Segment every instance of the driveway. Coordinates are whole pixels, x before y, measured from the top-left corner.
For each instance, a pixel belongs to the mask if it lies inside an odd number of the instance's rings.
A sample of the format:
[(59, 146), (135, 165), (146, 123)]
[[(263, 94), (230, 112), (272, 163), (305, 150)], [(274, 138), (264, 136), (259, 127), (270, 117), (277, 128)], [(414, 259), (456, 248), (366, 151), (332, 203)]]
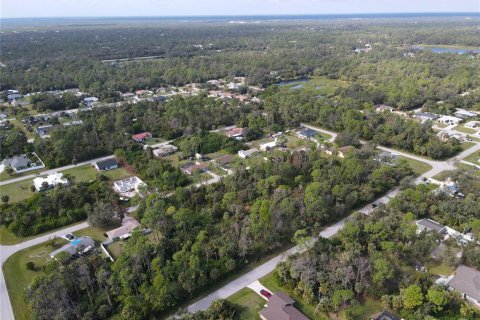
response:
[(251, 289), (263, 298), (268, 301), (267, 297), (261, 294), (261, 290), (264, 290), (273, 294), (271, 291), (264, 286), (257, 280), (246, 286)]

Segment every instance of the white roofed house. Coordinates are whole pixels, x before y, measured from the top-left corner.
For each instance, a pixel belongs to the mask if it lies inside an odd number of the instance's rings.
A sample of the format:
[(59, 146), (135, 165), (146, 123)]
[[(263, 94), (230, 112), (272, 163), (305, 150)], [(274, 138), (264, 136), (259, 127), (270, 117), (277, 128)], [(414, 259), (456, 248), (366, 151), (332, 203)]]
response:
[(436, 120), (447, 125), (457, 125), (464, 119), (453, 116), (443, 116), (439, 118)]
[(113, 183), (113, 187), (114, 191), (121, 195), (125, 197), (130, 198), (134, 197), (135, 195), (139, 193), (141, 187), (146, 186), (146, 185), (141, 179), (136, 176), (131, 177), (120, 180), (118, 180)]
[(152, 151), (155, 156), (158, 157), (162, 157), (167, 156), (174, 153), (178, 151), (178, 149), (177, 147), (173, 145), (167, 144), (168, 145), (164, 145), (161, 147)]
[(58, 185), (68, 185), (68, 181), (67, 179), (63, 177), (63, 173), (56, 173), (43, 177), (38, 177), (34, 179), (33, 178), (33, 183), (36, 190), (38, 191), (42, 191), (47, 190), (54, 187)]
[(251, 148), (253, 149), (246, 150), (242, 150), (238, 151), (238, 155), (239, 157), (244, 159), (249, 158), (253, 155), (258, 152), (258, 149), (256, 148)]
[(87, 97), (83, 99), (83, 103), (88, 107), (91, 107), (92, 106), (100, 100), (96, 97)]
[(454, 116), (462, 119), (466, 119), (474, 117), (478, 116), (477, 115), (476, 113), (463, 109), (457, 108), (455, 114), (454, 112)]

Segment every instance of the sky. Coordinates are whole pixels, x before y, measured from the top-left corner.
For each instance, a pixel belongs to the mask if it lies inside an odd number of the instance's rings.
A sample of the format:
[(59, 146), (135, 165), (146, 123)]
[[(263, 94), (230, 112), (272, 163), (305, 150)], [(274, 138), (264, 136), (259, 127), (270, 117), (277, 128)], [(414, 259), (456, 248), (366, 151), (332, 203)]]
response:
[(368, 13), (395, 13), (418, 12), (480, 12), (480, 0), (0, 0), (0, 18), (37, 17), (92, 17), (99, 16), (103, 17), (110, 16), (194, 16), (217, 15), (259, 15), (282, 14), (335, 14)]

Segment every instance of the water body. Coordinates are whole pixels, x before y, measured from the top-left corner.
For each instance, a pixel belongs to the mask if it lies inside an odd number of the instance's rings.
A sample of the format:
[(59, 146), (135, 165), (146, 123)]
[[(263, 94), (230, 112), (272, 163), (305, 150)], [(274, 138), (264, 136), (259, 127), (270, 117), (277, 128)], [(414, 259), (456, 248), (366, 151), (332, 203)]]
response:
[(311, 80), (308, 78), (300, 78), (302, 79), (288, 80), (281, 81), (277, 83), (275, 83), (279, 86), (282, 86), (295, 85), (291, 88), (294, 89), (299, 89), (304, 87), (304, 83), (308, 82)]
[(386, 13), (364, 14), (326, 14), (304, 15), (253, 15), (223, 16), (175, 16), (167, 17), (163, 16), (127, 17), (66, 17), (44, 18), (0, 18), (2, 25), (2, 29), (24, 26), (74, 25), (111, 24), (138, 24), (168, 22), (195, 23), (252, 23), (282, 21), (295, 20), (293, 21), (312, 20), (351, 20), (374, 19), (437, 18), (465, 18), (476, 19), (480, 18), (480, 12), (457, 12), (447, 13)]
[(473, 49), (461, 48), (441, 47), (431, 47), (415, 46), (414, 48), (419, 50), (426, 51), (430, 51), (434, 53), (446, 53), (465, 54), (480, 54), (480, 49)]

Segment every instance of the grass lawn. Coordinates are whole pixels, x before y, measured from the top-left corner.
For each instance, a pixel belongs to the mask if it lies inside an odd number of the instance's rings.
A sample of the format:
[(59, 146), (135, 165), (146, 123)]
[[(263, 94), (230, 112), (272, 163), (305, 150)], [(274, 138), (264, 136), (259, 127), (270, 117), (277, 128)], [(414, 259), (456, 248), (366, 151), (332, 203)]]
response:
[(35, 193), (30, 190), (30, 188), (33, 184), (33, 179), (29, 179), (21, 181), (5, 185), (0, 187), (0, 194), (9, 196), (9, 202), (14, 203), (30, 198)]
[(475, 134), (477, 131), (473, 129), (469, 128), (467, 128), (463, 125), (458, 125), (452, 129), (454, 130), (465, 133), (470, 134)]
[(472, 142), (465, 142), (461, 144), (462, 149), (463, 151), (468, 149), (476, 145), (476, 143)]
[(122, 241), (116, 241), (116, 242), (109, 244), (106, 248), (113, 258), (116, 259), (120, 256), (123, 250), (124, 244), (124, 242)]
[[(68, 174), (74, 176), (76, 182), (85, 181), (90, 181), (95, 180), (97, 176), (100, 172), (90, 165), (85, 165), (62, 171), (64, 175)], [(127, 171), (124, 167), (121, 167), (116, 169), (106, 171), (102, 171), (101, 173), (107, 177), (111, 180), (116, 180), (133, 175)]]
[[(272, 291), (272, 292), (283, 291), (290, 295), (295, 301), (295, 306), (303, 313), (311, 319), (316, 320), (324, 320), (331, 319), (328, 314), (321, 312), (315, 313), (315, 305), (311, 305), (306, 303), (302, 298), (295, 294), (290, 290), (286, 288), (282, 287), (278, 284), (273, 276), (273, 273), (271, 273), (266, 276), (260, 279), (260, 282), (266, 287)], [(368, 297), (360, 300), (360, 305), (356, 308), (353, 314), (353, 320), (368, 320), (372, 314), (383, 310), (381, 302)], [(337, 319), (343, 319), (340, 315)]]
[(433, 274), (437, 274), (445, 276), (449, 276), (453, 273), (455, 269), (444, 263), (439, 263), (433, 260), (431, 260), (435, 262), (434, 263), (430, 262), (426, 265), (429, 272)]
[(64, 226), (41, 233), (36, 235), (25, 237), (16, 236), (16, 235), (9, 230), (5, 228), (0, 226), (0, 245), (12, 245), (20, 243), (40, 236), (59, 230), (76, 225), (77, 224), (83, 223), (83, 221), (79, 221), (69, 225)]
[(424, 162), (410, 158), (406, 157), (399, 156), (403, 159), (405, 159), (412, 169), (416, 175), (420, 175), (432, 169), (432, 167), (428, 164)]
[(106, 229), (93, 227), (88, 227), (84, 229), (82, 229), (73, 233), (76, 237), (87, 236), (91, 237), (91, 238), (97, 242), (102, 242), (108, 239), (108, 238), (104, 236), (104, 233), (114, 228), (104, 228)]
[(383, 311), (384, 309), (382, 304), (381, 301), (375, 300), (369, 297), (366, 297), (360, 301), (360, 305), (353, 311), (353, 319), (358, 320), (370, 320), (372, 315), (379, 312)]
[(153, 138), (146, 140), (145, 144), (148, 145), (153, 145), (167, 141), (167, 140), (160, 138)]
[(444, 171), (443, 171), (432, 177), (434, 179), (439, 181), (443, 181), (447, 179), (451, 174), (452, 171), (448, 170)]
[(238, 319), (247, 320), (255, 320), (260, 319), (258, 311), (261, 311), (266, 303), (266, 300), (261, 297), (256, 293), (252, 290), (248, 288), (244, 288), (226, 299), (234, 305), (236, 310), (236, 314)]
[(41, 168), (43, 169), (39, 169), (26, 172), (17, 174), (18, 173), (12, 173), (12, 175), (9, 175), (5, 170), (1, 173), (0, 174), (0, 181), (5, 181), (20, 177), (26, 176), (32, 174), (36, 174), (46, 169)]
[(449, 127), (445, 124), (440, 122), (435, 121), (434, 124), (436, 126), (440, 128), (444, 128)]
[(464, 160), (471, 163), (478, 165), (480, 165), (479, 158), (480, 160), (480, 152), (475, 152), (471, 154), (463, 159)]
[[(45, 243), (34, 246), (18, 252), (13, 255), (7, 260), (3, 266), (3, 270), (15, 318), (18, 320), (32, 319), (30, 311), (23, 298), (23, 293), (36, 275), (41, 274), (41, 268), (47, 264), (48, 253), (56, 249), (66, 243), (66, 241), (62, 239), (57, 239), (55, 247), (47, 246)], [(26, 263), (32, 261), (35, 265), (35, 270), (26, 270)]]
[(480, 169), (477, 169), (476, 167), (463, 163), (459, 163), (456, 165), (460, 168), (468, 170), (469, 172), (473, 172), (476, 175), (480, 176)]

